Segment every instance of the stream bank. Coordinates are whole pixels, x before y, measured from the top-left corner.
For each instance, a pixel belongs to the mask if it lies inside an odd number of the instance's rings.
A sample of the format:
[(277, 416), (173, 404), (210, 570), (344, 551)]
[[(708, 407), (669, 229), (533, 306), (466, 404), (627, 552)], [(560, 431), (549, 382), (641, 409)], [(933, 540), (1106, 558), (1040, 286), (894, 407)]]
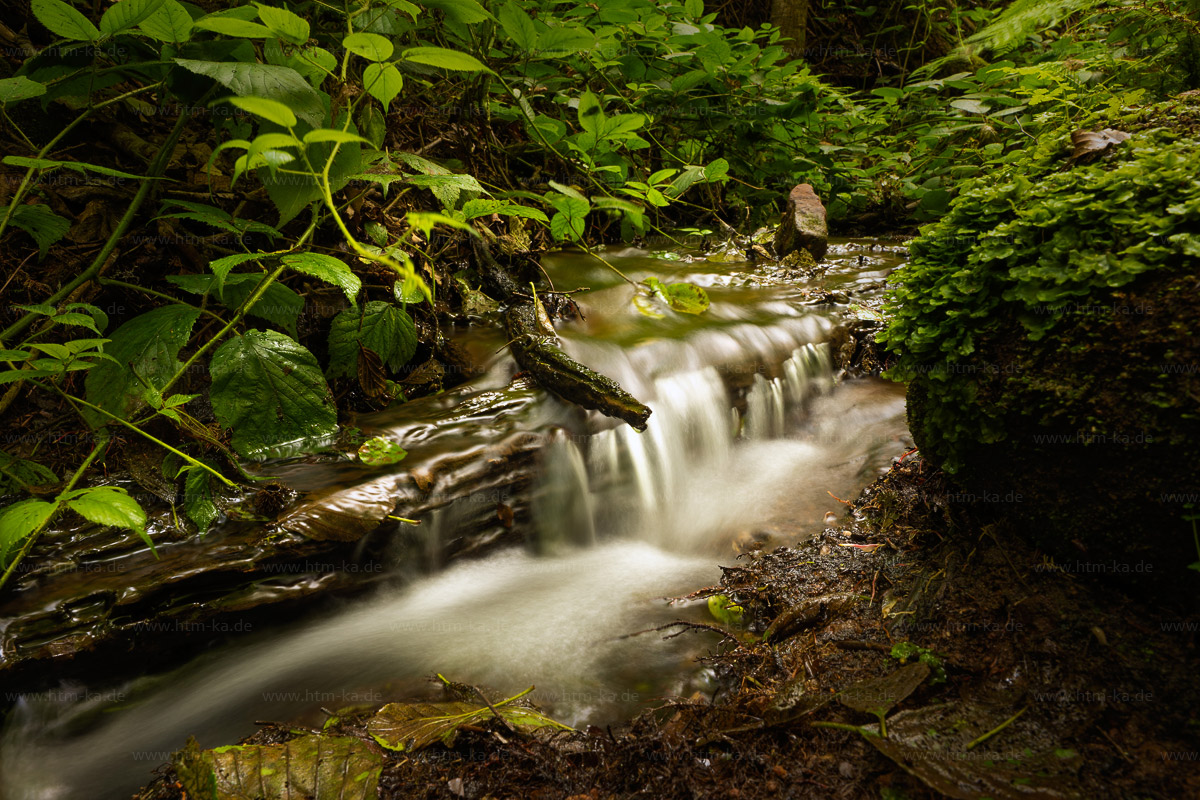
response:
[[(453, 749), (437, 744), (411, 754), (379, 749), (366, 727), (376, 708), (345, 709), (329, 720), (323, 735), (357, 738), (382, 753), (380, 798), (507, 797), (556, 798), (662, 797), (1113, 798), (1179, 798), (1200, 793), (1197, 666), (1197, 618), (1129, 601), (1096, 570), (1053, 561), (1000, 526), (978, 523), (979, 498), (961, 498), (939, 472), (912, 455), (863, 492), (847, 514), (811, 542), (729, 559), (720, 585), (697, 593), (726, 595), (743, 613), (709, 629), (681, 628), (645, 636), (678, 633), (713, 638), (707, 662), (719, 679), (715, 691), (668, 701), (624, 725), (519, 737), (492, 721), (461, 732)], [(179, 800), (178, 776), (172, 768), (139, 795), (140, 800)], [(309, 732), (295, 726), (269, 725), (246, 741), (270, 745)], [(870, 709), (886, 716), (887, 738), (880, 735)]]

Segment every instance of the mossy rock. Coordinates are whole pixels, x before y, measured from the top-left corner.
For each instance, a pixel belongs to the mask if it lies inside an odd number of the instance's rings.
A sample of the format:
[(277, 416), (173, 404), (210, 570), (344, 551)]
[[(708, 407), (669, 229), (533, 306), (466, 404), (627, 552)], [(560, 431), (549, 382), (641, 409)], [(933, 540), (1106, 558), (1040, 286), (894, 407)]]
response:
[(946, 218), (924, 230), (912, 246), (913, 261), (898, 273), (890, 304), (893, 321), (881, 337), (899, 361), (891, 375), (909, 381), (909, 423), (921, 453), (953, 474), (964, 500), (1016, 523), (1070, 571), (1112, 577), (1154, 592), (1200, 597), (1200, 573), (1187, 568), (1197, 558), (1189, 516), (1200, 508), (1200, 184), (1200, 142), (1188, 132), (1143, 124), (1132, 137), (1089, 165), (1070, 164), (1067, 139), (964, 191)]

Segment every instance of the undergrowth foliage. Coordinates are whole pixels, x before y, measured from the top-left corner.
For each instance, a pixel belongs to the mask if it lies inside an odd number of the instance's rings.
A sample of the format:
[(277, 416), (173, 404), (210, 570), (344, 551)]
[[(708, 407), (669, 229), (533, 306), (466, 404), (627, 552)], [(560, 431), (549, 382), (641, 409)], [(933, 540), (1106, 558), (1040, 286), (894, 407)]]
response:
[[(1197, 41), (1189, 0), (1116, 7), (1053, 3), (1054, 31), (1032, 31), (1025, 3), (944, 9), (921, 3), (898, 80), (884, 76), (854, 93), (815, 73), (773, 26), (726, 28), (702, 1), (419, 0), (214, 4), (212, 13), (180, 0), (120, 0), (104, 9), (63, 0), (30, 0), (29, 36), (36, 44), (0, 84), (0, 113), (6, 132), (3, 167), (16, 186), (0, 209), (0, 240), (27, 264), (51, 263), (73, 228), (47, 184), (62, 177), (124, 181), (137, 188), (71, 280), (19, 307), (19, 317), (0, 332), (0, 415), (27, 392), (52, 399), (88, 426), (92, 451), (62, 477), (33, 448), (0, 455), (0, 490), (19, 499), (0, 513), (0, 585), (7, 581), (42, 529), (68, 508), (94, 522), (145, 532), (145, 512), (116, 487), (80, 488), (119, 432), (163, 450), (163, 479), (183, 488), (183, 513), (201, 533), (220, 518), (221, 489), (249, 479), (239, 462), (329, 448), (339, 433), (338, 404), (351, 390), (378, 404), (406, 399), (400, 373), (439, 342), (438, 302), (459, 293), (464, 307), (487, 308), (490, 301), (444, 263), (463, 237), (481, 237), (514, 253), (562, 242), (583, 246), (720, 221), (745, 229), (774, 217), (792, 185), (809, 182), (828, 205), (830, 222), (905, 223), (939, 218), (966, 180), (997, 174), (1015, 176), (1027, 163), (1024, 149), (1046, 131), (1192, 85), (1200, 71), (1185, 67)], [(203, 244), (176, 275), (110, 275), (104, 270), (130, 248), (131, 233), (156, 226), (185, 232)], [(709, 299), (698, 286), (638, 284), (637, 307), (647, 313), (705, 313)], [(106, 161), (106, 148), (75, 148), (92, 124), (140, 120), (128, 152)], [(1003, 203), (978, 186), (953, 211), (954, 224), (981, 231)], [(113, 316), (80, 298), (89, 290), (152, 296), (150, 311)], [(910, 72), (907, 59), (922, 36), (959, 43), (960, 51)], [(323, 290), (347, 301), (315, 331), (301, 317), (307, 301)], [(203, 144), (203, 179), (180, 184), (177, 151), (184, 141)], [(917, 359), (930, 359), (928, 321), (894, 329)], [(379, 442), (357, 452), (363, 463), (390, 464), (404, 455), (393, 443)], [(912, 283), (912, 313), (949, 314)], [(898, 35), (892, 8), (873, 39)], [(918, 265), (935, 244), (936, 235), (918, 244)], [(990, 50), (1010, 59), (989, 64), (978, 56)], [(50, 134), (38, 120), (65, 120)], [(1135, 22), (1156, 9), (1153, 25)]]
[(927, 388), (926, 429), (933, 440), (930, 445), (951, 472), (961, 467), (963, 452), (976, 444), (1003, 441), (1005, 432), (999, 411), (976, 400), (985, 369), (973, 362), (978, 342), (1006, 320), (1018, 320), (1030, 341), (1050, 335), (1070, 307), (1107, 302), (1108, 292), (1130, 284), (1145, 273), (1166, 270), (1195, 270), (1200, 261), (1200, 194), (1195, 177), (1200, 168), (1200, 142), (1161, 129), (1138, 132), (1095, 164), (1066, 168), (1065, 128), (1058, 137), (1046, 136), (1045, 145), (1000, 173), (965, 187), (944, 218), (926, 228), (910, 245), (911, 260), (894, 275), (886, 312), (892, 320), (879, 339), (899, 357), (889, 376), (902, 381), (921, 381)]

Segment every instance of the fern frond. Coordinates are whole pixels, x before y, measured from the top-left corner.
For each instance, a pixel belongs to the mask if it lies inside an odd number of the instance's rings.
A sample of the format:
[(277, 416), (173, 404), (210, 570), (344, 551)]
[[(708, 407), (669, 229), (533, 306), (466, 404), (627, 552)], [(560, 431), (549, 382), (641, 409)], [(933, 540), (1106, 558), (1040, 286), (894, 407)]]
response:
[(1107, 0), (1016, 0), (985, 28), (969, 37), (966, 41), (999, 54), (1003, 54), (1019, 46), (1029, 34), (1052, 27), (1076, 13), (1103, 5)]

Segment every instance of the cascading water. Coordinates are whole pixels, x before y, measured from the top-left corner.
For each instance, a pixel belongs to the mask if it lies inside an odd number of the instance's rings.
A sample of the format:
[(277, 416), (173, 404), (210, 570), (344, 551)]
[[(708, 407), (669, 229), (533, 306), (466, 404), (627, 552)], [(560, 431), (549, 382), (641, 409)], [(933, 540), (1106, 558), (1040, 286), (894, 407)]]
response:
[[(324, 619), (261, 634), (213, 651), (174, 672), (113, 687), (22, 696), (9, 714), (0, 748), (0, 795), (6, 800), (88, 800), (121, 796), (148, 780), (150, 770), (193, 734), (207, 747), (228, 743), (252, 731), (254, 719), (286, 719), (360, 702), (374, 704), (423, 690), (421, 680), (435, 671), (503, 693), (538, 685), (534, 698), (565, 723), (612, 721), (635, 712), (659, 695), (704, 688), (704, 677), (693, 662), (700, 640), (623, 636), (694, 612), (662, 602), (663, 595), (682, 595), (720, 580), (717, 564), (733, 561), (735, 540), (785, 544), (818, 529), (823, 512), (835, 506), (828, 494), (852, 495), (904, 448), (903, 398), (896, 388), (872, 379), (835, 383), (826, 342), (832, 323), (792, 302), (783, 288), (753, 292), (729, 287), (717, 268), (687, 278), (708, 285), (714, 306), (703, 319), (653, 321), (631, 314), (621, 286), (596, 292), (582, 300), (588, 323), (564, 330), (565, 346), (576, 357), (619, 381), (654, 410), (645, 434), (595, 418), (585, 430), (568, 423), (556, 401), (546, 399), (525, 412), (530, 430), (553, 425), (530, 500), (535, 529), (526, 548), (509, 548), (389, 587)], [(430, 515), (419, 535), (429, 563), (438, 559), (439, 543), (472, 513), (471, 498), (461, 498)], [(621, 263), (627, 274), (658, 274), (669, 265), (634, 252)], [(392, 432), (407, 447), (432, 433), (413, 426)], [(589, 268), (585, 261), (550, 269), (560, 283)], [(502, 358), (490, 371), (492, 381), (505, 381), (514, 369)]]

